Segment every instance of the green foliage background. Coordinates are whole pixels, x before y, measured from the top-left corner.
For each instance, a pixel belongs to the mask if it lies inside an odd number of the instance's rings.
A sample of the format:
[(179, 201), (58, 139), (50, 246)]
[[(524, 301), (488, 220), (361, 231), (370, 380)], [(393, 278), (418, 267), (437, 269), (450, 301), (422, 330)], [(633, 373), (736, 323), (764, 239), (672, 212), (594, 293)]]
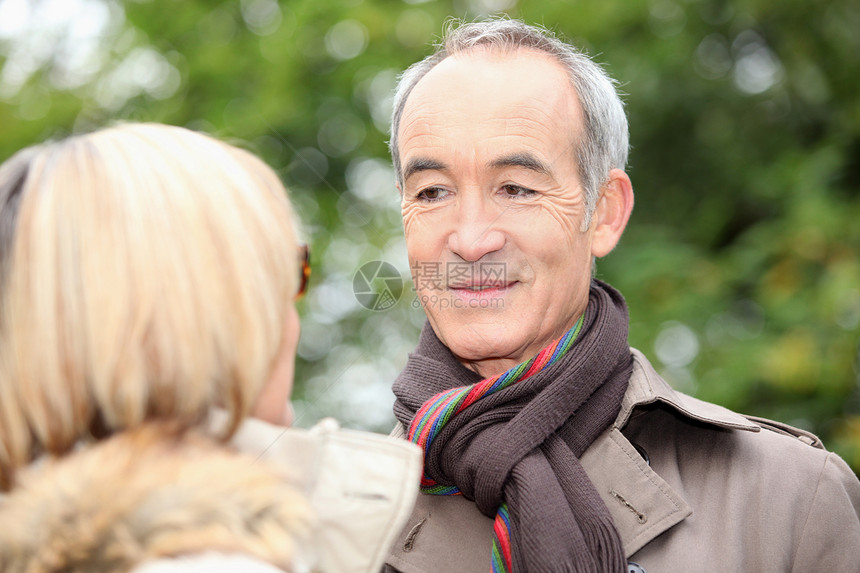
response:
[[(501, 13), (546, 26), (593, 54), (622, 83), (629, 112), (633, 150), (629, 169), (637, 196), (634, 216), (619, 248), (599, 264), (598, 275), (622, 290), (631, 310), (631, 343), (646, 352), (677, 388), (742, 412), (774, 418), (810, 429), (860, 470), (860, 397), (858, 393), (860, 319), (860, 76), (856, 73), (860, 43), (860, 6), (851, 0), (613, 0), (568, 2), (499, 0), (328, 0), (151, 0), (0, 0), (0, 160), (29, 144), (121, 120), (160, 121), (205, 130), (256, 151), (282, 175), (301, 214), (314, 255), (313, 291), (301, 304), (304, 328), (297, 374), (296, 405), (299, 425), (308, 425), (323, 415), (334, 415), (350, 426), (386, 431), (392, 423), (390, 384), (417, 338), (424, 317), (414, 303), (386, 143), (390, 95), (397, 73), (426, 54), (449, 17), (471, 19)], [(363, 262), (387, 260), (400, 270), (407, 284), (398, 305), (376, 313), (360, 306), (353, 295), (352, 278)]]

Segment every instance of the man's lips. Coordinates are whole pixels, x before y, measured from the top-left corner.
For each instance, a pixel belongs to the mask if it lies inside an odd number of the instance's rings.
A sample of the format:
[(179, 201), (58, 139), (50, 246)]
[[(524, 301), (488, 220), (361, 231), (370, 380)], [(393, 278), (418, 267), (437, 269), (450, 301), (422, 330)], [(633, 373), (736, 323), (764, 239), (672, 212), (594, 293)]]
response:
[(485, 283), (477, 284), (449, 284), (448, 286), (449, 290), (464, 292), (472, 292), (497, 291), (506, 289), (516, 284), (516, 280), (511, 282), (499, 283), (493, 283), (489, 284)]

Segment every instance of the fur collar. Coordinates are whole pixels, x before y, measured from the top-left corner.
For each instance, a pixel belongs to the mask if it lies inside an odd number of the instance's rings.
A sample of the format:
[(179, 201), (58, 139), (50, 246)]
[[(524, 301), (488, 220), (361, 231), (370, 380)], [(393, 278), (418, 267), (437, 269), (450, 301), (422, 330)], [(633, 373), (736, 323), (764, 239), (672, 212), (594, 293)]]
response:
[(251, 555), (288, 571), (311, 527), (310, 510), (304, 495), (285, 483), (283, 476), (269, 466), (198, 435), (173, 433), (164, 427), (155, 425), (120, 434), (83, 448), (58, 460), (44, 460), (18, 475), (17, 486), (0, 501), (0, 570), (7, 572), (50, 573), (101, 573), (127, 571), (151, 559), (213, 551)]

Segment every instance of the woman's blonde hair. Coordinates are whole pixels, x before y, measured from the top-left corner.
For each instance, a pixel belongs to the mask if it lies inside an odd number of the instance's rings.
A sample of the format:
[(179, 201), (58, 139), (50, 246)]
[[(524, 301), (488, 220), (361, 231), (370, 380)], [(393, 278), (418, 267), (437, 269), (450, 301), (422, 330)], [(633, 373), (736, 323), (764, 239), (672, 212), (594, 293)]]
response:
[(298, 283), (295, 219), (285, 191), (276, 174), (254, 155), (188, 129), (152, 124), (127, 124), (24, 150), (0, 166), (0, 489), (11, 488), (15, 470), (42, 454), (63, 454), (83, 439), (134, 427), (151, 420), (171, 420), (186, 428), (201, 424), (214, 406), (224, 407), (231, 416), (226, 435), (231, 434), (249, 411), (268, 378), (280, 350), (285, 315)]

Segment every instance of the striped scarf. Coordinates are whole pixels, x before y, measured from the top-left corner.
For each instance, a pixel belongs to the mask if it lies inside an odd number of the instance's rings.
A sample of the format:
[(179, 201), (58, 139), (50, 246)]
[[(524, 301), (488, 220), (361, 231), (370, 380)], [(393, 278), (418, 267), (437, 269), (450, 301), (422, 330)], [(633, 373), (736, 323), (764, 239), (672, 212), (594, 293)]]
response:
[(622, 296), (606, 284), (593, 280), (587, 311), (570, 330), (529, 360), (501, 374), (483, 380), (462, 366), (426, 325), (418, 347), (393, 387), (396, 395), (395, 414), (408, 429), (408, 437), (425, 451), (424, 493), (436, 495), (466, 495), (486, 515), (494, 518), (494, 537), (491, 549), (491, 571), (622, 571), (626, 562), (608, 511), (578, 461), (578, 457), (616, 417), (633, 363), (626, 342), (627, 315)]
[[(409, 429), (408, 439), (422, 448), (426, 452), (434, 438), (450, 418), (457, 415), (470, 405), (482, 397), (492, 394), (539, 372), (559, 359), (571, 348), (581, 328), (583, 321), (581, 317), (566, 334), (552, 343), (531, 359), (518, 365), (499, 375), (485, 379), (474, 385), (459, 387), (440, 393), (426, 402), (417, 413)], [(493, 573), (508, 573), (512, 571), (510, 540), (510, 524), (507, 505), (502, 503), (496, 515), (494, 525), (494, 537), (491, 552)], [(422, 478), (421, 487), (423, 492), (432, 495), (456, 495), (461, 493), (456, 486), (439, 484), (425, 473)]]

